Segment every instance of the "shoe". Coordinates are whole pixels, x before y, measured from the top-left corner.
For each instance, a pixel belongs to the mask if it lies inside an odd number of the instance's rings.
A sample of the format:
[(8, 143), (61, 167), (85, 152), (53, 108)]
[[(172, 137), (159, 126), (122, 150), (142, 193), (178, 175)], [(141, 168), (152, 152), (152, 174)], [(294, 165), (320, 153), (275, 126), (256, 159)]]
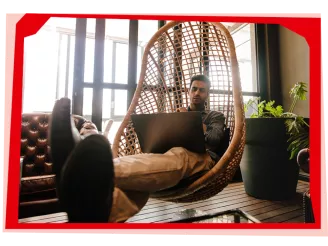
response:
[(56, 101), (52, 113), (49, 125), (49, 142), (51, 155), (53, 163), (53, 168), (56, 178), (57, 194), (59, 191), (58, 182), (60, 179), (61, 170), (65, 162), (77, 143), (81, 140), (80, 134), (79, 133), (75, 126), (74, 120), (72, 119), (71, 112), (71, 102), (69, 98), (62, 98)]
[(108, 222), (112, 204), (112, 199), (114, 187), (114, 171), (113, 162), (110, 144), (104, 136), (98, 134), (88, 136), (82, 141), (78, 143), (67, 160), (62, 170), (60, 184), (60, 190), (59, 201), (67, 214), (69, 222), (73, 223), (77, 222), (86, 223)]

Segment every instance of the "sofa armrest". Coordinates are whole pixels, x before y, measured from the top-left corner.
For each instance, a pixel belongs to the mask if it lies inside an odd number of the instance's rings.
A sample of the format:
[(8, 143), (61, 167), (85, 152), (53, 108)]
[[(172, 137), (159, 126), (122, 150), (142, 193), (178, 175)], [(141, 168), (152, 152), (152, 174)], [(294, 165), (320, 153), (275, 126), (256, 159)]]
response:
[[(20, 194), (23, 195), (32, 194), (56, 189), (55, 188), (55, 176), (53, 172), (52, 161), (48, 140), (49, 120), (52, 114), (46, 113), (31, 113), (22, 115), (21, 136), (21, 146), (20, 169)], [(91, 132), (99, 132), (95, 124), (83, 117), (78, 115), (72, 115), (76, 127), (81, 135), (89, 134)]]
[(39, 176), (23, 177), (21, 180), (21, 187), (20, 191), (21, 195), (29, 194), (47, 191), (51, 190), (55, 190), (55, 175), (53, 174), (51, 175), (43, 175)]

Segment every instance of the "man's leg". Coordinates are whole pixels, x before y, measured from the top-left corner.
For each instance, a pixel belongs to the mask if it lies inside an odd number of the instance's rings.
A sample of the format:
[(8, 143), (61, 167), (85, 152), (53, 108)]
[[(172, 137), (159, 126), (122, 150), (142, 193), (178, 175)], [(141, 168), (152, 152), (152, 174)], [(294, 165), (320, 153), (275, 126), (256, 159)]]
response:
[(164, 154), (150, 154), (132, 155), (114, 159), (115, 177), (115, 187), (113, 197), (113, 203), (109, 222), (123, 222), (138, 213), (144, 206), (148, 200), (150, 193), (175, 186), (181, 180), (201, 171), (208, 170), (215, 164), (208, 154), (197, 154), (189, 151), (183, 148), (173, 148)]
[(149, 193), (145, 192), (131, 191), (124, 191), (116, 187), (114, 188), (113, 197), (113, 201), (110, 214), (108, 221), (109, 222), (124, 222), (135, 215), (136, 214), (144, 207), (147, 202), (149, 198)]
[[(56, 174), (60, 174), (66, 171), (65, 178), (60, 187), (65, 190), (63, 197), (60, 196), (60, 202), (66, 205), (66, 210), (70, 210), (71, 217), (71, 221), (104, 220), (106, 214), (109, 210), (111, 206), (111, 198), (109, 192), (105, 202), (103, 200), (107, 193), (98, 198), (98, 202), (90, 197), (96, 194), (89, 193), (88, 201), (93, 201), (93, 203), (86, 203), (79, 210), (77, 201), (85, 199), (83, 190), (84, 186), (88, 187), (92, 190), (96, 190), (98, 186), (105, 187), (110, 184), (113, 176), (108, 169), (101, 170), (112, 162), (110, 148), (108, 147), (109, 153), (105, 151), (106, 147), (94, 152), (88, 150), (88, 146), (96, 146), (90, 139), (82, 145), (81, 139), (74, 140), (75, 137), (79, 137), (75, 132), (70, 116), (70, 103), (69, 99), (61, 99), (56, 103), (54, 108), (50, 130), (52, 137), (50, 141)], [(213, 162), (208, 154), (199, 154), (193, 153), (182, 148), (174, 148), (164, 154), (146, 154), (130, 156), (115, 159), (115, 181), (119, 189), (114, 194), (114, 205), (111, 210), (111, 216), (108, 220), (117, 221), (125, 220), (139, 211), (145, 204), (148, 199), (148, 193), (171, 187), (175, 185), (182, 179), (190, 176), (200, 171), (208, 170), (213, 164)], [(89, 172), (101, 172), (101, 175), (107, 175), (106, 183), (101, 181), (92, 184), (92, 179), (87, 179), (88, 173), (85, 169), (89, 166)], [(100, 215), (96, 218), (85, 217), (83, 211), (87, 211), (91, 208), (99, 211)], [(100, 145), (110, 145), (98, 137), (92, 137)], [(69, 182), (75, 182), (76, 190), (70, 190)], [(126, 201), (125, 212), (120, 206), (121, 201)], [(62, 171), (63, 164), (68, 157), (70, 157), (65, 165), (70, 166)], [(99, 162), (102, 168), (96, 169), (92, 168)], [(67, 194), (74, 194), (75, 191), (79, 191), (76, 197)], [(82, 158), (87, 152), (90, 159)], [(74, 150), (76, 143), (79, 147), (77, 152)], [(102, 151), (104, 151), (105, 155), (97, 155)], [(88, 182), (82, 182), (84, 176)], [(62, 179), (56, 177), (57, 183)], [(101, 209), (94, 209), (98, 206), (102, 206)], [(73, 143), (67, 146), (66, 142)], [(84, 166), (82, 171), (80, 165)]]
[(59, 198), (60, 203), (67, 214), (70, 222), (108, 222), (112, 205), (113, 192), (114, 188), (114, 172), (112, 156), (108, 140), (104, 136), (96, 134), (86, 137), (83, 141), (79, 142), (69, 156), (62, 169), (59, 184), (60, 189)]
[(68, 216), (69, 222), (124, 222), (139, 212), (147, 202), (150, 194), (146, 192), (130, 191), (123, 191), (118, 188), (114, 188), (114, 170), (111, 151), (108, 140), (101, 135), (91, 135), (77, 145), (69, 156), (61, 171), (61, 178), (59, 184), (60, 189), (59, 200), (64, 210)]
[[(50, 118), (49, 129), (49, 142), (52, 160), (53, 160), (53, 166), (54, 172), (56, 176), (56, 181), (60, 181), (62, 167), (70, 154), (76, 145), (81, 139), (80, 135), (78, 131), (75, 126), (74, 122), (71, 116), (71, 103), (70, 99), (66, 98), (62, 98), (56, 101)], [(59, 189), (58, 182), (56, 182), (57, 194), (60, 193)]]
[(179, 183), (183, 179), (189, 177), (201, 171), (209, 170), (214, 164), (214, 162), (208, 154), (197, 154), (180, 147), (170, 149), (170, 150), (164, 154), (145, 154), (126, 156), (114, 159), (115, 179), (115, 185), (123, 190), (131, 190), (151, 193), (168, 188), (172, 187)]
[(74, 148), (76, 144), (86, 137), (93, 134), (98, 134), (98, 131), (96, 125), (89, 121), (84, 122), (80, 131), (78, 132), (71, 114), (71, 100), (68, 98), (62, 98), (56, 101), (50, 118), (49, 131), (49, 141), (51, 148), (51, 153), (53, 161), (54, 171), (59, 180), (60, 178), (61, 170), (63, 165)]
[[(117, 186), (124, 190), (135, 190), (144, 192), (153, 192), (171, 187), (175, 185), (182, 179), (190, 176), (200, 171), (209, 170), (213, 164), (211, 157), (207, 154), (197, 154), (189, 151), (183, 148), (177, 147), (170, 150), (164, 154), (146, 154), (126, 156), (114, 159), (115, 175), (115, 181)], [(50, 126), (50, 143), (56, 177), (60, 179), (61, 170), (64, 163), (75, 146), (81, 139), (72, 121), (70, 113), (70, 99), (63, 98), (56, 102), (52, 114), (52, 118)]]

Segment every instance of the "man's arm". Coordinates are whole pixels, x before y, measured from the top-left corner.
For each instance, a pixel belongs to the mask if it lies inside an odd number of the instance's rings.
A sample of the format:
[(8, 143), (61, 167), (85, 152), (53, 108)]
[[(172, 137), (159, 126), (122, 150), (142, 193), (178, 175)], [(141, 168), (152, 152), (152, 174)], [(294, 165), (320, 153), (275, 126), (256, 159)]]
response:
[[(188, 110), (184, 107), (180, 107), (182, 108), (178, 108), (177, 111), (178, 112), (188, 112)], [(203, 123), (203, 130), (205, 134), (206, 137), (207, 125)], [(222, 113), (223, 119), (223, 128), (222, 133), (224, 130), (224, 123), (225, 119)], [(222, 114), (218, 112), (217, 112), (213, 112), (215, 113)], [(219, 124), (221, 121), (221, 119), (219, 119)], [(211, 122), (208, 123), (211, 124)], [(222, 138), (221, 136), (220, 140)], [(222, 135), (223, 137), (223, 132)], [(215, 125), (215, 121), (214, 124)], [(215, 128), (215, 126), (213, 127)], [(218, 128), (220, 128), (219, 126)], [(211, 130), (211, 127), (210, 128)]]
[(218, 112), (212, 111), (207, 117), (204, 122), (206, 126), (205, 139), (207, 144), (212, 146), (216, 146), (220, 144), (221, 140), (223, 139), (224, 133), (225, 121), (225, 117), (222, 113)]

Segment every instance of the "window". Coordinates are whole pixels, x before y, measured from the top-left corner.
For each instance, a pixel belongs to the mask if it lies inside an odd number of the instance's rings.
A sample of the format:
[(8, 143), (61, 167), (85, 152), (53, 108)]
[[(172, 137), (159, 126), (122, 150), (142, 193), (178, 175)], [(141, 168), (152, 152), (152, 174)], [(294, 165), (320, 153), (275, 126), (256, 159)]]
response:
[[(255, 44), (255, 24), (245, 23), (223, 23), (227, 28), (230, 32), (235, 44), (237, 57), (239, 68), (241, 83), (243, 94), (243, 100), (246, 104), (248, 100), (255, 97), (255, 96), (259, 96), (259, 92), (257, 79), (256, 62), (257, 60)], [(246, 117), (250, 117), (254, 110), (250, 109), (245, 115)]]
[(128, 48), (129, 48), (127, 43), (122, 43), (116, 42), (115, 45), (115, 68), (114, 73), (115, 71), (115, 76), (114, 83), (116, 83), (127, 84), (128, 76)]
[(239, 65), (242, 88), (243, 92), (257, 92), (256, 68), (255, 63), (256, 59), (255, 55), (256, 53), (255, 48), (254, 24), (238, 24), (238, 28), (232, 31), (232, 37), (234, 40), (236, 48), (236, 52)]
[[(137, 22), (138, 29), (137, 34), (130, 37), (131, 33), (130, 26), (136, 27), (130, 20), (122, 20), (104, 19), (105, 25), (105, 39), (99, 42), (104, 42), (104, 71), (103, 82), (100, 87), (102, 99), (98, 98), (95, 93), (99, 89), (99, 85), (94, 85), (95, 45), (99, 45), (95, 39), (96, 19), (87, 19), (85, 28), (86, 32), (85, 43), (85, 62), (79, 86), (82, 87), (83, 97), (81, 103), (82, 115), (91, 121), (96, 112), (92, 112), (92, 106), (95, 100), (103, 100), (96, 105), (101, 105), (100, 125), (97, 125), (100, 130), (104, 129), (109, 119), (113, 119), (114, 123), (110, 132), (110, 141), (113, 142), (115, 134), (126, 113), (140, 75), (143, 54), (149, 40), (159, 28), (159, 21), (149, 20), (141, 20)], [(25, 38), (24, 72), (23, 113), (40, 111), (48, 112), (52, 110), (55, 100), (65, 96), (73, 99), (74, 67), (76, 36), (75, 30), (77, 23), (76, 18), (51, 18), (40, 30), (38, 34)], [(222, 23), (228, 28), (235, 42), (237, 56), (240, 68), (242, 87), (244, 94), (244, 100), (258, 95), (259, 91), (257, 84), (255, 60), (256, 61), (254, 24), (242, 23)], [(129, 64), (131, 48), (131, 42), (136, 50), (136, 64)], [(166, 80), (173, 80), (173, 74), (163, 72)], [(190, 59), (199, 59), (196, 52), (189, 52)], [(132, 80), (128, 81), (130, 68), (135, 68)], [(166, 60), (165, 62), (174, 66), (174, 61)], [(191, 64), (185, 63), (183, 67), (188, 68)], [(195, 49), (193, 44), (189, 43), (190, 49)], [(216, 79), (224, 79), (223, 75)], [(38, 94), (34, 88), (38, 88)]]
[(23, 98), (23, 112), (35, 112), (39, 111), (44, 112), (48, 112), (52, 110), (57, 94), (60, 95), (63, 93), (63, 89), (58, 88), (57, 84), (62, 85), (65, 78), (64, 74), (59, 72), (64, 70), (66, 66), (58, 66), (62, 60), (66, 59), (66, 53), (64, 49), (65, 43), (67, 44), (67, 39), (60, 37), (54, 26), (46, 25), (36, 35), (30, 36), (25, 38), (24, 46), (24, 64), (23, 87), (24, 91)]
[(140, 20), (138, 23), (138, 49), (137, 68), (137, 82), (139, 81), (142, 59), (144, 51), (145, 48), (149, 41), (156, 32), (158, 29), (158, 21)]

